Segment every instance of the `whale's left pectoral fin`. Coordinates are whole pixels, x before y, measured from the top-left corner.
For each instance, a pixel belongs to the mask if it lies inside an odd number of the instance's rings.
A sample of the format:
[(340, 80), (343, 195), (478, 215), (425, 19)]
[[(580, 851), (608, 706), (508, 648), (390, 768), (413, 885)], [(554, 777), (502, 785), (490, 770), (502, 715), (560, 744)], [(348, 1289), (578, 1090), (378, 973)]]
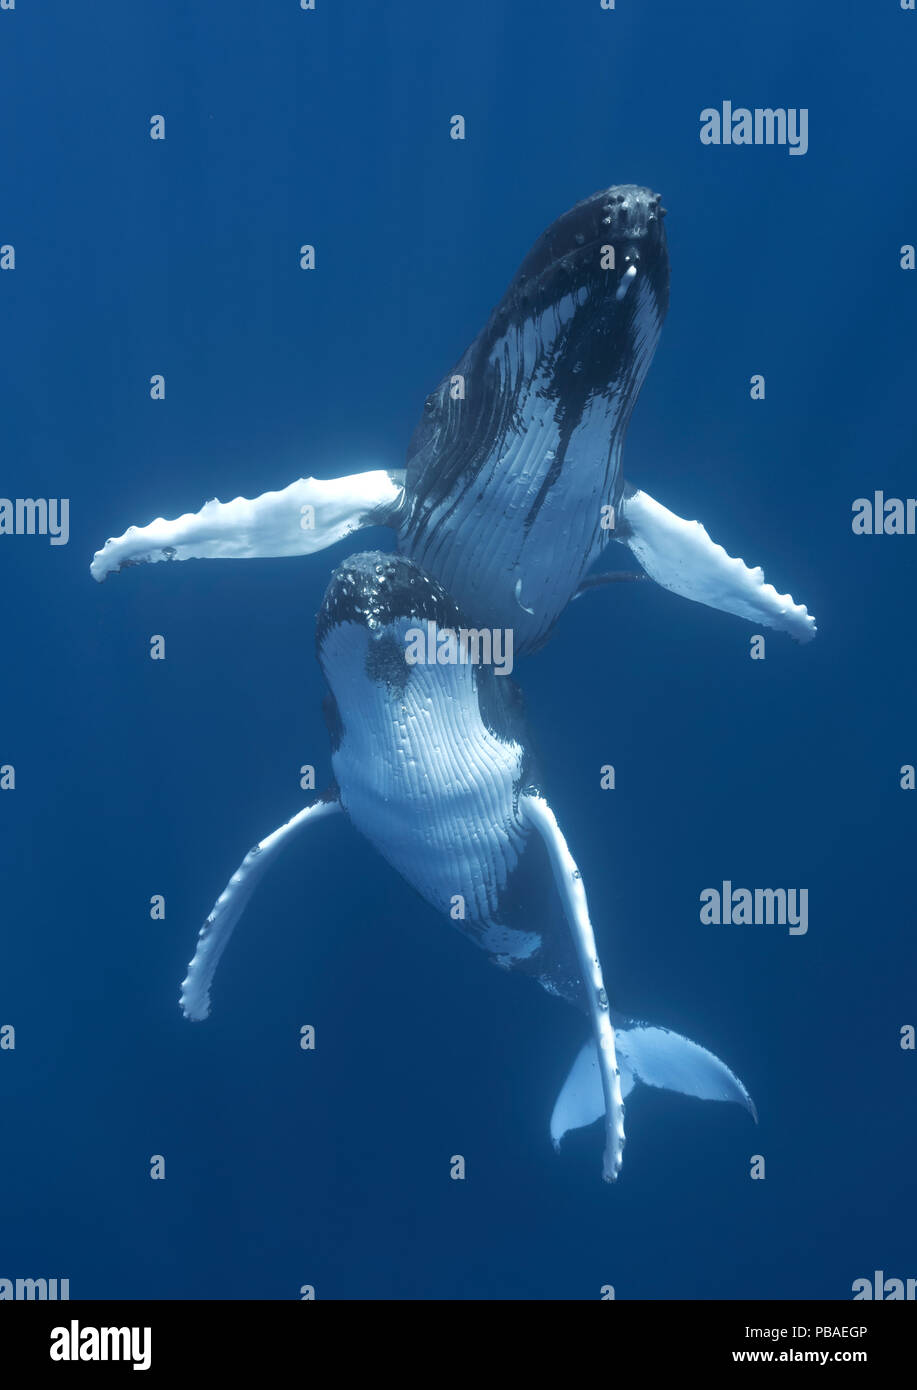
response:
[(814, 618), (788, 594), (779, 594), (773, 585), (765, 582), (761, 568), (749, 568), (741, 559), (730, 557), (722, 546), (714, 542), (700, 522), (684, 520), (638, 489), (627, 487), (617, 509), (615, 538), (628, 546), (650, 577), (665, 588), (694, 601), (747, 619), (757, 624), (785, 631), (801, 643), (809, 641), (817, 634)]
[[(638, 1023), (619, 1022), (615, 1033), (622, 1080), (622, 1095), (627, 1097), (637, 1082), (703, 1099), (736, 1103), (748, 1111), (757, 1122), (756, 1108), (744, 1085), (721, 1060), (705, 1048), (678, 1034), (661, 1027)], [(604, 1107), (602, 1087), (595, 1044), (591, 1037), (582, 1047), (565, 1081), (554, 1107), (550, 1123), (551, 1136), (556, 1149), (567, 1132), (592, 1124), (602, 1115)]]
[(624, 1140), (624, 1108), (614, 1031), (582, 878), (551, 808), (541, 795), (534, 791), (527, 791), (519, 797), (519, 808), (526, 820), (541, 836), (546, 846), (557, 886), (574, 943), (587, 999), (592, 1027), (592, 1043), (597, 1061), (596, 1073), (600, 1083), (601, 1111), (605, 1118), (605, 1142), (603, 1178), (610, 1182), (616, 1179), (622, 1163)]
[(172, 521), (160, 517), (145, 526), (132, 526), (120, 537), (109, 539), (94, 557), (89, 570), (99, 583), (109, 574), (132, 565), (193, 558), (216, 559), (246, 559), (306, 555), (324, 549), (363, 526), (392, 523), (404, 496), (404, 471), (377, 469), (336, 479), (301, 478), (280, 491), (265, 493), (253, 499), (239, 497), (225, 504), (213, 498), (196, 513), (187, 513)]
[(342, 809), (335, 795), (330, 794), (304, 808), (285, 824), (262, 840), (250, 850), (219, 897), (199, 934), (196, 950), (181, 988), (180, 1006), (186, 1017), (196, 1022), (207, 1018), (210, 1011), (210, 989), (219, 960), (255, 889), (284, 846), (300, 832), (317, 821)]

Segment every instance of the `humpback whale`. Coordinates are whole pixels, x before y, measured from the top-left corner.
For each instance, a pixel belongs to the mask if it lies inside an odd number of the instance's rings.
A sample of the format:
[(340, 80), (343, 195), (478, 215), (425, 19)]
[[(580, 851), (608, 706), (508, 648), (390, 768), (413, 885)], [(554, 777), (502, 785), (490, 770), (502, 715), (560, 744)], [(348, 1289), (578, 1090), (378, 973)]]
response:
[(612, 1182), (620, 1171), (624, 1142), (624, 1101), (637, 1081), (705, 1099), (734, 1101), (755, 1114), (748, 1091), (724, 1063), (701, 1046), (664, 1028), (629, 1020), (612, 1011), (582, 879), (542, 785), (526, 732), (521, 696), (510, 678), (476, 661), (409, 662), (406, 657), (411, 631), (434, 622), (438, 633), (453, 633), (467, 623), (458, 606), (439, 582), (406, 557), (376, 551), (350, 557), (332, 575), (317, 622), (317, 654), (329, 688), (325, 706), (334, 781), (326, 792), (252, 849), (229, 881), (202, 929), (181, 992), (181, 1009), (190, 1020), (207, 1018), (216, 965), (257, 884), (283, 848), (329, 816), (342, 813), (417, 892), (501, 967), (527, 976), (585, 1013), (590, 1030), (558, 1097), (549, 1125), (556, 1148), (566, 1132), (604, 1118), (603, 1177)]
[(679, 595), (790, 634), (801, 643), (815, 636), (815, 623), (805, 607), (764, 581), (763, 572), (729, 556), (700, 523), (679, 517), (624, 478), (621, 459), (626, 429), (656, 346), (668, 304), (669, 262), (660, 196), (636, 185), (618, 185), (586, 198), (556, 220), (536, 241), (479, 335), (427, 399), (402, 469), (377, 468), (334, 479), (305, 478), (252, 499), (207, 502), (199, 512), (131, 527), (96, 553), (90, 569), (97, 581), (129, 565), (192, 558), (250, 558), (310, 554), (365, 526), (383, 524), (396, 531), (398, 550), (441, 582), (473, 624), (513, 629), (519, 654), (542, 646), (570, 599), (604, 577), (587, 574), (613, 538), (627, 547), (649, 577)]

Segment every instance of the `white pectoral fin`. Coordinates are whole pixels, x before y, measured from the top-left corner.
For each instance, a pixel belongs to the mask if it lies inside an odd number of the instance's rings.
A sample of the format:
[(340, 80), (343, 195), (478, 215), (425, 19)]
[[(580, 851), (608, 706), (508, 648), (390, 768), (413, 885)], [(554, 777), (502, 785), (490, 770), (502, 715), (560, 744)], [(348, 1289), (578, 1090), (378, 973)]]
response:
[(616, 1179), (622, 1163), (624, 1140), (624, 1112), (621, 1080), (616, 1052), (615, 1035), (581, 875), (574, 861), (552, 810), (541, 795), (529, 792), (519, 798), (519, 807), (526, 819), (540, 834), (547, 848), (554, 876), (574, 943), (588, 1001), (593, 1035), (592, 1042), (599, 1086), (600, 1108), (596, 1113), (605, 1115), (605, 1143), (603, 1177), (610, 1182)]
[[(720, 1059), (703, 1047), (678, 1034), (664, 1028), (642, 1024), (629, 1024), (616, 1030), (617, 1049), (621, 1075), (622, 1096), (627, 1096), (637, 1082), (707, 1100), (734, 1102), (747, 1110), (757, 1122), (755, 1106), (743, 1084)], [(559, 1094), (551, 1117), (550, 1132), (556, 1149), (569, 1131), (589, 1125), (602, 1115), (605, 1106), (595, 1043), (590, 1037), (579, 1052)]]
[(817, 634), (814, 618), (788, 594), (779, 594), (772, 584), (766, 583), (761, 568), (750, 569), (741, 559), (730, 557), (722, 546), (712, 541), (702, 524), (679, 517), (644, 492), (632, 488), (622, 499), (617, 510), (616, 538), (628, 546), (650, 577), (663, 587), (689, 599), (788, 633), (800, 642), (808, 642)]
[(196, 950), (181, 988), (180, 1005), (185, 1016), (194, 1021), (204, 1020), (210, 1013), (210, 989), (217, 966), (233, 931), (259, 882), (285, 845), (306, 827), (341, 809), (339, 800), (319, 800), (304, 808), (289, 821), (257, 844), (246, 856), (217, 900), (199, 934)]
[(399, 471), (374, 470), (332, 480), (301, 478), (280, 491), (265, 493), (255, 499), (237, 498), (225, 504), (213, 498), (196, 513), (188, 513), (172, 521), (159, 518), (142, 527), (132, 526), (120, 537), (109, 539), (94, 557), (90, 568), (92, 576), (100, 583), (108, 574), (132, 565), (193, 558), (224, 559), (266, 558), (305, 555), (324, 549), (362, 526), (384, 521), (395, 512), (403, 496), (403, 476)]

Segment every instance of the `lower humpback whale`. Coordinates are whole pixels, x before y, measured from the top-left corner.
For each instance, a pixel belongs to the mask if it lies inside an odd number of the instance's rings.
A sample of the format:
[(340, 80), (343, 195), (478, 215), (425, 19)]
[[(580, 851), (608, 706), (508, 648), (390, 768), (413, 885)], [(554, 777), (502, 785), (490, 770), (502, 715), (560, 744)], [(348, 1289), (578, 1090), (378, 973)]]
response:
[(625, 1020), (611, 1011), (581, 876), (541, 785), (528, 743), (518, 689), (491, 667), (460, 660), (447, 664), (408, 663), (409, 633), (430, 622), (445, 634), (466, 625), (459, 608), (441, 585), (404, 557), (371, 551), (349, 558), (333, 573), (317, 623), (317, 653), (330, 690), (324, 706), (331, 739), (334, 782), (328, 791), (253, 848), (233, 875), (205, 923), (182, 987), (181, 1006), (186, 1016), (199, 1021), (209, 1014), (212, 979), (226, 944), (258, 882), (284, 846), (320, 820), (341, 811), (397, 871), (500, 967), (524, 974), (586, 1013), (591, 1029), (555, 1104), (550, 1131), (556, 1147), (566, 1132), (605, 1117), (604, 1178), (612, 1182), (620, 1170), (624, 1141), (624, 1100), (637, 1081), (706, 1099), (731, 1100), (756, 1113), (746, 1089), (721, 1060), (700, 1046), (661, 1027)]
[(612, 538), (626, 545), (652, 580), (680, 595), (809, 641), (816, 627), (806, 609), (713, 541), (699, 522), (684, 520), (624, 480), (620, 462), (625, 432), (657, 343), (668, 302), (669, 264), (659, 196), (642, 187), (621, 184), (586, 198), (554, 222), (534, 244), (481, 333), (430, 395), (409, 446), (405, 470), (374, 469), (329, 481), (307, 477), (250, 500), (210, 501), (197, 513), (130, 528), (95, 554), (90, 571), (97, 580), (131, 564), (193, 558), (248, 558), (310, 554), (367, 525), (384, 524), (396, 531), (399, 550), (440, 581), (474, 624), (513, 629), (518, 653), (540, 647), (570, 600), (598, 579), (586, 576)]

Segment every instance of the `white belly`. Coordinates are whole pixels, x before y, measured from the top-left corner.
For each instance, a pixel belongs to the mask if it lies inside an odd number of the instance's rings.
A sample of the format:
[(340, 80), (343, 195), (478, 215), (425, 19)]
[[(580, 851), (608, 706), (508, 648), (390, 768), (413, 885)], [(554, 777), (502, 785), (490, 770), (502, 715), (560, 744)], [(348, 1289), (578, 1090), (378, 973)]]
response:
[[(528, 835), (516, 811), (515, 794), (523, 771), (523, 749), (515, 741), (505, 741), (485, 727), (479, 712), (470, 666), (414, 666), (403, 693), (373, 682), (368, 699), (364, 656), (342, 642), (339, 656), (329, 647), (325, 658), (335, 663), (335, 683), (344, 734), (331, 759), (343, 806), (358, 829), (433, 906), (462, 923), (455, 913), (457, 896), (463, 900), (465, 919), (495, 926), (499, 894), (518, 861)], [(347, 697), (352, 682), (354, 699)]]

